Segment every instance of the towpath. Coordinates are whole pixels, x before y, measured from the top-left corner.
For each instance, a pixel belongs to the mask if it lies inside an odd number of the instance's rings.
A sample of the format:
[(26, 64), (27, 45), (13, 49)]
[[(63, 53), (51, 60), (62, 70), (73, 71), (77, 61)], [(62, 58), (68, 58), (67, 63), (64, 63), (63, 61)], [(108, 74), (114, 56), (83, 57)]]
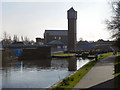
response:
[(114, 88), (114, 61), (116, 56), (111, 56), (107, 57), (103, 59), (99, 62), (85, 75), (74, 88), (79, 88), (77, 89), (84, 88)]

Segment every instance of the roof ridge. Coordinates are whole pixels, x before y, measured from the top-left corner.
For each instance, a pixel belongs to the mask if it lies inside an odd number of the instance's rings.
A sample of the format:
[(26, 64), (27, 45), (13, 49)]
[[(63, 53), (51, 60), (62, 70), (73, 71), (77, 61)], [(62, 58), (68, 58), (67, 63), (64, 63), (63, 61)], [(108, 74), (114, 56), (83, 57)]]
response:
[(44, 30), (47, 31), (69, 31), (67, 30)]

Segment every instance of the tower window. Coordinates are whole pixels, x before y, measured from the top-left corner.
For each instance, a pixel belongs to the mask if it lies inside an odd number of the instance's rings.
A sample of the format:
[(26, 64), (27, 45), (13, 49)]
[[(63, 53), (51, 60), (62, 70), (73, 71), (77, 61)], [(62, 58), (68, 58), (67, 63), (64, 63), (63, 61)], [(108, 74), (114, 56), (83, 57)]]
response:
[(62, 37), (59, 37), (59, 41), (61, 38)]
[(57, 39), (57, 37), (54, 37), (54, 39)]

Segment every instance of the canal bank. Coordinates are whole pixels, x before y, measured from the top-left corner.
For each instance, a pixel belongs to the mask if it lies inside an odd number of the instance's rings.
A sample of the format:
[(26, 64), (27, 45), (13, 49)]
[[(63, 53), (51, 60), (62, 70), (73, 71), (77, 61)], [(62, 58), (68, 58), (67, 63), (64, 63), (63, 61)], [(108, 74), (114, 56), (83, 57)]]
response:
[[(92, 60), (92, 61), (85, 65), (77, 71), (71, 75), (63, 79), (49, 88), (53, 89), (57, 89), (60, 88), (58, 89), (65, 88), (72, 88), (83, 78), (81, 77), (85, 77), (84, 76), (97, 62), (94, 60)], [(104, 58), (108, 56), (112, 55), (112, 53), (108, 53), (108, 54), (99, 55), (98, 60), (99, 58), (98, 62)]]
[(86, 74), (74, 88), (74, 89), (78, 90), (82, 88), (85, 88), (83, 89), (87, 88), (91, 89), (95, 88), (99, 88), (103, 89), (107, 88), (108, 89), (112, 88), (113, 90), (114, 86), (114, 61), (116, 56), (109, 56), (103, 59), (99, 62)]

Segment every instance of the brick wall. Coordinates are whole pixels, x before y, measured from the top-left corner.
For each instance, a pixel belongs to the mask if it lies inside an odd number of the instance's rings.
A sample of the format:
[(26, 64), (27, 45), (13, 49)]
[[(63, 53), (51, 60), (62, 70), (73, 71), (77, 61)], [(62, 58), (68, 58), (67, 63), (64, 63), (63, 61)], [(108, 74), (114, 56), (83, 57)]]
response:
[(23, 49), (22, 55), (21, 55), (19, 59), (28, 59), (26, 60), (37, 59), (35, 60), (40, 59), (46, 59), (51, 58), (51, 48), (49, 47), (38, 47), (40, 48), (35, 48), (31, 49), (33, 48), (29, 49)]

